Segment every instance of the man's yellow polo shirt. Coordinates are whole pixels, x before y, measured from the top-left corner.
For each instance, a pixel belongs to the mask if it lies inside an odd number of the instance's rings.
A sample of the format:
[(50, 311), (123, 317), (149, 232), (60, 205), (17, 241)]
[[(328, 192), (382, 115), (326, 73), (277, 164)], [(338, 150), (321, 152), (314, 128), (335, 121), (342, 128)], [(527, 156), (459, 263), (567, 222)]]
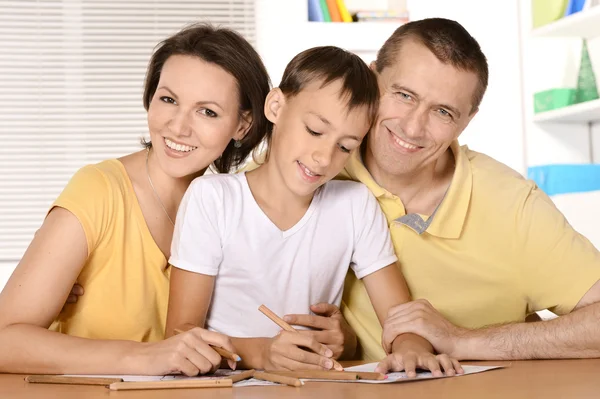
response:
[[(455, 142), (451, 147), (455, 157), (456, 169), (448, 192), (433, 216), (423, 219), (418, 215), (407, 215), (401, 200), (378, 185), (364, 166), (357, 150), (348, 163), (343, 176), (366, 184), (378, 199), (387, 218), (399, 263), (414, 299), (425, 298), (449, 320), (458, 326), (473, 328), (502, 323), (523, 322), (527, 315), (538, 310), (549, 309), (558, 314), (569, 313), (588, 290), (600, 277), (600, 254), (588, 240), (573, 229), (547, 196), (531, 181), (526, 180), (515, 171), (487, 156), (473, 151)], [(349, 272), (344, 293), (343, 314), (356, 332), (361, 346), (363, 359), (378, 360), (385, 356), (380, 344), (381, 327), (362, 283)]]

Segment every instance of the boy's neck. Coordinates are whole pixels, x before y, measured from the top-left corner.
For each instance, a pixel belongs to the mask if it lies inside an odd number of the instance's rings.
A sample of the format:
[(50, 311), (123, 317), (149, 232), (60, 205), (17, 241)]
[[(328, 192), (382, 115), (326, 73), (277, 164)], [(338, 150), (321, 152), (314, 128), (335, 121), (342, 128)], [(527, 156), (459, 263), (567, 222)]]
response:
[(267, 161), (256, 169), (246, 173), (248, 184), (255, 200), (261, 209), (278, 228), (284, 231), (294, 226), (304, 215), (310, 206), (314, 193), (307, 197), (301, 197), (290, 191), (287, 187), (283, 178), (276, 167)]

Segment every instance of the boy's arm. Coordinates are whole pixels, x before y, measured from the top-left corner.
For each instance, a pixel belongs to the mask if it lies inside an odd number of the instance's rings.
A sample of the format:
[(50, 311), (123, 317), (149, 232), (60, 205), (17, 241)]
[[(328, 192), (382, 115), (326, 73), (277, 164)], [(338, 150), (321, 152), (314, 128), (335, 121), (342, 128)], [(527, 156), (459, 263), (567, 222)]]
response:
[(333, 369), (333, 363), (331, 359), (333, 352), (323, 344), (319, 343), (313, 336), (294, 332), (283, 331), (273, 338), (231, 338), (236, 349), (236, 353), (242, 358), (241, 367), (246, 369), (283, 370), (328, 370)]
[[(462, 372), (460, 365), (454, 360), (445, 355), (435, 355), (433, 347), (427, 340), (417, 335), (409, 333), (398, 335), (392, 343), (392, 353), (378, 365), (377, 371), (382, 372), (404, 370), (410, 378), (416, 376), (416, 367), (428, 369), (436, 376), (442, 376), (441, 367), (451, 376), (456, 372)], [(404, 278), (397, 265), (394, 263), (364, 277), (363, 281), (369, 297), (381, 324), (383, 326), (390, 310), (396, 305), (410, 301), (410, 293)]]
[(165, 335), (165, 339), (174, 335), (174, 328), (180, 328), (187, 324), (202, 327), (204, 326), (213, 291), (215, 276), (208, 275), (187, 271), (173, 266), (170, 275), (170, 290)]

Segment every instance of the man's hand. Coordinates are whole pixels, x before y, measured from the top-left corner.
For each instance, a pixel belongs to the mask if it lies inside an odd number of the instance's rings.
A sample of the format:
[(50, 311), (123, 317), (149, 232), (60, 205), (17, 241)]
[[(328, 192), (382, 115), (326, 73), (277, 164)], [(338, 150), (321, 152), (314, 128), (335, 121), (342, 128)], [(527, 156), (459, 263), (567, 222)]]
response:
[(68, 304), (76, 303), (78, 299), (78, 297), (83, 295), (84, 294), (84, 290), (82, 286), (76, 283), (75, 283), (72, 288), (64, 305), (62, 309), (63, 311)]
[(460, 349), (461, 339), (465, 336), (468, 330), (455, 326), (447, 320), (426, 300), (421, 299), (396, 306), (390, 309), (388, 317), (385, 322), (383, 328), (382, 344), (386, 352), (390, 353), (392, 348), (392, 344), (397, 336), (407, 333), (412, 333), (420, 336), (427, 340), (435, 349), (439, 353), (443, 353), (447, 354), (451, 357), (461, 359)]
[(299, 333), (311, 335), (319, 342), (326, 345), (332, 350), (334, 359), (339, 359), (341, 358), (350, 359), (355, 355), (357, 344), (357, 339), (355, 333), (346, 321), (338, 307), (334, 305), (326, 303), (321, 303), (311, 306), (311, 311), (317, 315), (308, 315), (294, 314), (285, 316), (284, 320), (290, 324), (303, 326), (318, 329), (314, 331), (301, 330)]

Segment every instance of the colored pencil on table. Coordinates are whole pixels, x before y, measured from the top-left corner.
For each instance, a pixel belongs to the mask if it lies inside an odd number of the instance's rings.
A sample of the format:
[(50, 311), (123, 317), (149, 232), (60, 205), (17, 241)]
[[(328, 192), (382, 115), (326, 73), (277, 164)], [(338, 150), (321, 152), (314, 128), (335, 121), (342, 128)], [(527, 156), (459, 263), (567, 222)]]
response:
[[(222, 358), (230, 360), (237, 362), (241, 361), (241, 357), (238, 355), (227, 350), (214, 345), (209, 344), (209, 346), (217, 352)], [(175, 334), (180, 334), (186, 331), (179, 329), (175, 328), (174, 331)]]
[(273, 371), (269, 373), (278, 375), (292, 377), (300, 379), (311, 379), (334, 380), (349, 380), (347, 381), (356, 380), (359, 378), (357, 374), (358, 373), (341, 371), (329, 370), (299, 370), (295, 371)]
[(253, 378), (261, 380), (290, 385), (288, 386), (300, 387), (304, 384), (297, 378), (270, 373), (262, 372), (255, 372)]
[[(290, 325), (273, 312), (267, 307), (264, 304), (259, 307), (259, 311), (260, 311), (266, 316), (283, 329), (290, 332), (299, 332)], [(331, 359), (335, 367), (340, 368), (343, 372), (343, 367), (335, 359)]]
[(230, 379), (231, 379), (232, 383), (234, 383), (247, 379), (254, 377), (255, 372), (254, 368), (250, 370), (247, 370), (238, 374), (234, 374), (230, 376), (224, 377)]
[(217, 388), (232, 387), (232, 380), (228, 378), (221, 378), (219, 379), (200, 379), (178, 380), (151, 381), (141, 382), (116, 382), (109, 385), (109, 390), (146, 390), (169, 389), (196, 388)]
[(25, 377), (25, 381), (29, 383), (37, 383), (58, 384), (81, 385), (101, 385), (105, 386), (116, 382), (120, 382), (124, 381), (120, 378), (92, 377), (75, 377), (71, 376), (49, 375), (30, 375)]

